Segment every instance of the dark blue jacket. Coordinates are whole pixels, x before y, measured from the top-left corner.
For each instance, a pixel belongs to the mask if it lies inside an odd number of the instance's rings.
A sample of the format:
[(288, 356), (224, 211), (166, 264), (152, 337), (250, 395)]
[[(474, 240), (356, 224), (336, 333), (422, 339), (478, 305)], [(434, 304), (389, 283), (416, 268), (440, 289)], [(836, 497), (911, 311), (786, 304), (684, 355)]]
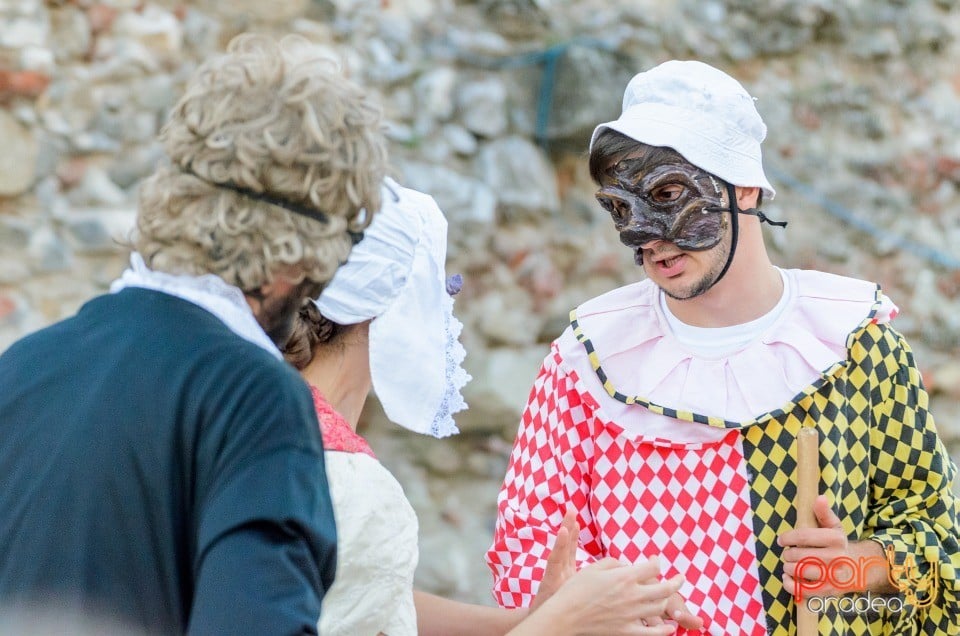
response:
[(0, 357), (0, 608), (27, 604), (108, 616), (150, 633), (239, 634), (315, 634), (321, 600), (335, 573), (335, 529), (324, 467), (320, 433), (308, 388), (288, 365), (230, 332), (220, 320), (198, 306), (166, 294), (142, 289), (129, 289), (89, 301), (77, 315), (18, 341)]

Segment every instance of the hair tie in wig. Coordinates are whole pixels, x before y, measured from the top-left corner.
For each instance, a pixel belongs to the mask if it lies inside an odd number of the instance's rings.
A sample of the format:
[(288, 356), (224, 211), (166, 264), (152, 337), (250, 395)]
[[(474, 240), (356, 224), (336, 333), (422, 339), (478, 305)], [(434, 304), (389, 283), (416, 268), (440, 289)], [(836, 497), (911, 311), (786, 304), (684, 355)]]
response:
[[(181, 167), (182, 171), (212, 186), (229, 190), (253, 200), (269, 204), (329, 226), (330, 217), (324, 212), (283, 198), (272, 196), (264, 192), (258, 192), (252, 189), (241, 186), (231, 182), (218, 182), (203, 178), (187, 167)], [(363, 231), (355, 231), (348, 228), (345, 232), (351, 239), (354, 246), (363, 238)]]

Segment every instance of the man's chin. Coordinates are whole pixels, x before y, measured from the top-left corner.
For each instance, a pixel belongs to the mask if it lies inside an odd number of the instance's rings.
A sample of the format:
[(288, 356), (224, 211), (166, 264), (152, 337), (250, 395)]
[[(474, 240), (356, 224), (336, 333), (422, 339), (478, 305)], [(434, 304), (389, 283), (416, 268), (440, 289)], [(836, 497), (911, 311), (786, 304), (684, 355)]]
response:
[(705, 294), (711, 287), (713, 282), (709, 278), (705, 278), (694, 285), (684, 287), (678, 286), (662, 285), (658, 284), (661, 290), (670, 298), (679, 301), (691, 300)]

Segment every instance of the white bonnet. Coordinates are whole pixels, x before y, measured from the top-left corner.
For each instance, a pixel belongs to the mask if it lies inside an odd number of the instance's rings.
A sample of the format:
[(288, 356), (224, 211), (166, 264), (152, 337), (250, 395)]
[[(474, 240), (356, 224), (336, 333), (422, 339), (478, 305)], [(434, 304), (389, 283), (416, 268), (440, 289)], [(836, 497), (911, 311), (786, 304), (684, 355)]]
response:
[(467, 408), (460, 391), (471, 378), (461, 366), (465, 353), (458, 339), (463, 326), (452, 313), (453, 299), (447, 291), (445, 270), (447, 231), (447, 221), (433, 198), (420, 192), (402, 187), (388, 179), (384, 184), (383, 206), (364, 233), (364, 238), (353, 248), (346, 264), (340, 267), (316, 303), (323, 316), (340, 324), (354, 324), (372, 319), (370, 330), (370, 364), (373, 389), (391, 421), (416, 432), (442, 437), (458, 432), (452, 414)]
[(599, 132), (609, 128), (647, 145), (673, 148), (691, 163), (736, 186), (759, 187), (770, 200), (776, 195), (763, 171), (761, 145), (768, 131), (755, 106), (754, 100), (739, 82), (725, 73), (702, 62), (672, 60), (636, 75), (631, 79), (624, 93), (621, 115), (619, 119), (596, 126), (591, 141), (591, 150)]

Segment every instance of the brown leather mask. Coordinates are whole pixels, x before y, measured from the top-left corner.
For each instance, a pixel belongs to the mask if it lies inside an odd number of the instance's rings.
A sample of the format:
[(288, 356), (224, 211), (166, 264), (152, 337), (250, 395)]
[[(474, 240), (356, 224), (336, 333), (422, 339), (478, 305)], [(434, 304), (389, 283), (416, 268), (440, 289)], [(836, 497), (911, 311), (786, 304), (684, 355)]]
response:
[(618, 163), (607, 173), (616, 180), (616, 184), (603, 187), (596, 194), (597, 201), (611, 214), (623, 244), (636, 248), (655, 239), (672, 243), (683, 250), (697, 251), (710, 249), (719, 243), (729, 223), (728, 218), (729, 207), (724, 205), (722, 183), (708, 173), (688, 163), (659, 164), (645, 171), (640, 170), (643, 162), (626, 160)]

